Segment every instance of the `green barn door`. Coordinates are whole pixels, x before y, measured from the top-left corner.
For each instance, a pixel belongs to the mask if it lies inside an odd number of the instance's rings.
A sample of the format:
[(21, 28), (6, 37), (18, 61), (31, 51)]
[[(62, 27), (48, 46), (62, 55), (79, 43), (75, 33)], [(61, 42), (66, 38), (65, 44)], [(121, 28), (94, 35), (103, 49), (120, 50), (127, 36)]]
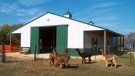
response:
[(56, 49), (58, 53), (62, 53), (65, 48), (66, 50), (67, 46), (68, 42), (67, 44), (68, 34), (68, 26), (66, 25), (59, 25), (61, 26), (57, 26), (56, 29)]
[(36, 43), (36, 53), (39, 53), (39, 35), (40, 37), (39, 32), (39, 27), (32, 27), (31, 30), (31, 39), (30, 43), (31, 41), (30, 46), (30, 53), (32, 53), (33, 55), (34, 51), (34, 47)]

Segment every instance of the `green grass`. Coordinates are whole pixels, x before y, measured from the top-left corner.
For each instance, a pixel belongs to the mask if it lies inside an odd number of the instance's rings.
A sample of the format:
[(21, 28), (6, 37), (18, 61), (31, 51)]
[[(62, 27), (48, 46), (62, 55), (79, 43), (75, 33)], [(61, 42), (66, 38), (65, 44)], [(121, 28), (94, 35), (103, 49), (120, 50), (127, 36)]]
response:
[(61, 69), (60, 67), (54, 67), (53, 65), (49, 65), (49, 60), (45, 60), (31, 61), (15, 61), (7, 60), (7, 62), (3, 64), (4, 63), (0, 63), (0, 76), (135, 76), (135, 58), (134, 60), (132, 56), (132, 62), (133, 62), (132, 66), (130, 65), (129, 54), (124, 54), (123, 56), (119, 56), (118, 58), (118, 62), (119, 66), (118, 68), (110, 67), (105, 67), (105, 65), (104, 61), (96, 61), (98, 62), (92, 61), (92, 63), (90, 64), (83, 64), (82, 66), (81, 61), (80, 59), (72, 59), (69, 61), (70, 67), (70, 68)]

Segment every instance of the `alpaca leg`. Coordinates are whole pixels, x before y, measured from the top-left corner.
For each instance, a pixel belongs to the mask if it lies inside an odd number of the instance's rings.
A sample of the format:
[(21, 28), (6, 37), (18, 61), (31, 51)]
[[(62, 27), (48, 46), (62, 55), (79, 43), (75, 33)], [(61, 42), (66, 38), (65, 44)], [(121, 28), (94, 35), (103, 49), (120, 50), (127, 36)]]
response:
[(82, 59), (82, 65), (83, 63), (83, 57)]
[(52, 60), (52, 64), (54, 64), (54, 57)]
[(68, 59), (66, 62), (65, 60), (65, 66), (68, 67), (69, 67), (68, 63)]
[(63, 64), (61, 63), (60, 62), (60, 67), (63, 68)]
[(57, 66), (58, 68), (58, 61), (55, 60), (54, 64), (56, 68)]
[(84, 62), (84, 58), (82, 58), (82, 65)]
[(106, 67), (108, 67), (108, 61), (104, 62), (106, 63)]
[(82, 64), (85, 64), (85, 58), (82, 59)]
[(113, 61), (115, 65), (115, 68), (117, 68), (117, 62), (115, 58)]
[(51, 65), (51, 61), (52, 61), (50, 58), (50, 63)]
[(84, 57), (84, 64), (86, 64), (86, 59)]
[(111, 60), (111, 68), (113, 65), (113, 60)]
[(65, 67), (68, 67), (68, 65), (69, 64), (65, 63)]
[(90, 57), (88, 57), (89, 63), (91, 63), (91, 61)]
[(117, 68), (117, 63), (115, 63), (115, 68)]

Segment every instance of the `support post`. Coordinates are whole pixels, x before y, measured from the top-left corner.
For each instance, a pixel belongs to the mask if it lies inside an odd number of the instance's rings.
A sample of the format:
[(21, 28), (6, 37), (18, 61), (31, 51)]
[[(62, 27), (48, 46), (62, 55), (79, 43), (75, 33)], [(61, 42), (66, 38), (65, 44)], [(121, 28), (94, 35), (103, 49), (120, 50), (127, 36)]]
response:
[(110, 48), (112, 54), (113, 48), (113, 34), (112, 32), (111, 39), (111, 50)]
[(118, 36), (116, 36), (116, 51), (118, 47)]
[(34, 46), (34, 61), (36, 61), (36, 43)]
[(124, 43), (125, 45), (124, 40), (124, 35), (123, 38), (123, 52), (124, 50)]
[(131, 50), (131, 45), (130, 47), (130, 64), (132, 67), (132, 61)]
[(121, 35), (120, 37), (120, 52), (121, 50)]
[(6, 59), (5, 58), (5, 51), (4, 44), (2, 44), (2, 63), (4, 63)]
[(12, 35), (10, 33), (10, 53), (12, 50), (12, 41), (11, 37)]
[(104, 54), (106, 54), (106, 30), (104, 30)]

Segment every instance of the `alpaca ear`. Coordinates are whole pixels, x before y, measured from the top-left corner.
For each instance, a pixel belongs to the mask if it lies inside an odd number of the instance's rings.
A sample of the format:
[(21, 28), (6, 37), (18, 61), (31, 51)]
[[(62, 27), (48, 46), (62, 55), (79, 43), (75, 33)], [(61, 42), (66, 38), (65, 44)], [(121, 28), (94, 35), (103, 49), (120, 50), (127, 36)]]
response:
[(64, 50), (68, 50), (66, 47)]
[(78, 48), (74, 50), (79, 50), (79, 48)]
[(103, 51), (101, 48), (100, 51)]

